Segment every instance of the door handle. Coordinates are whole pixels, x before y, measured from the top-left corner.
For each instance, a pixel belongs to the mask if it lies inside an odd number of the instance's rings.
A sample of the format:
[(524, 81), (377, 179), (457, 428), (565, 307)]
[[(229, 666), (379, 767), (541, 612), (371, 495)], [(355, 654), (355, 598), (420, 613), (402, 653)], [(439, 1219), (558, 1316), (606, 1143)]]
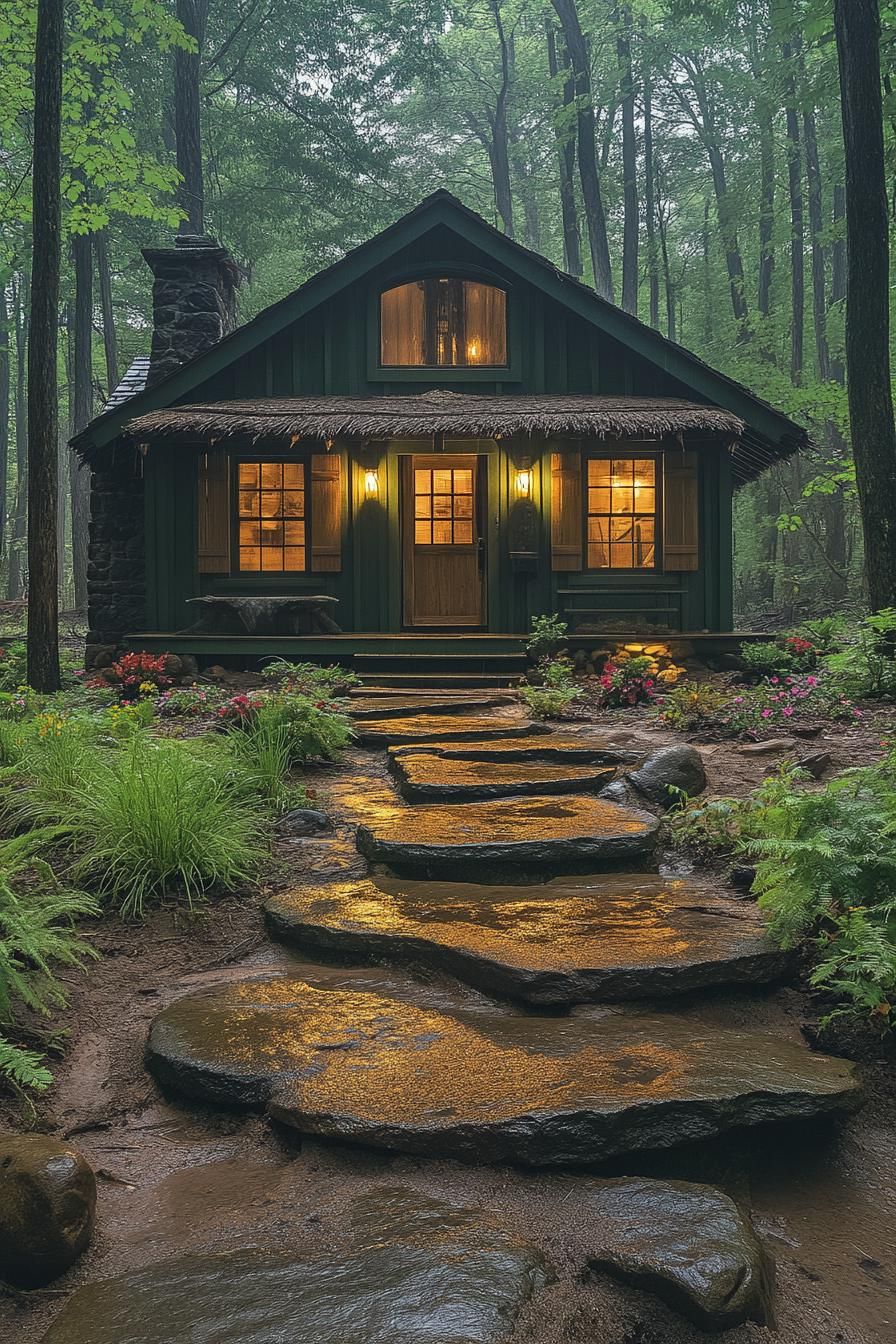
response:
[(480, 571), (484, 571), (485, 555), (485, 543), (484, 538), (480, 536), (477, 540), (477, 557), (478, 567)]

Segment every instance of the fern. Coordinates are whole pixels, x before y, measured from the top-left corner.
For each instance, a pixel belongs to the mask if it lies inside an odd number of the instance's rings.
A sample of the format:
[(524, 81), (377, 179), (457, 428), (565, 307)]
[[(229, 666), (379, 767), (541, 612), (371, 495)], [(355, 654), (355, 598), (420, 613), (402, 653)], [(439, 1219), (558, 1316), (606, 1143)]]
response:
[(46, 1090), (52, 1082), (52, 1075), (42, 1062), (42, 1056), (36, 1052), (15, 1045), (0, 1034), (0, 1077), (5, 1078), (16, 1086), (40, 1092)]

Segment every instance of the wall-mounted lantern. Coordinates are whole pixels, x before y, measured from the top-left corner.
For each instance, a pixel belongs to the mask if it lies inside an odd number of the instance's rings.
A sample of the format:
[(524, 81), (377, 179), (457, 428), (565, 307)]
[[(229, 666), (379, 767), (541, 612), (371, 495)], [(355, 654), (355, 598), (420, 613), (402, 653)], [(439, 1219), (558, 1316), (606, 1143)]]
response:
[(364, 491), (366, 500), (376, 499), (378, 495), (378, 474), (376, 469), (369, 468), (364, 471)]
[(531, 465), (528, 458), (524, 459), (516, 470), (516, 489), (518, 497), (522, 499), (527, 499), (531, 497), (532, 477)]

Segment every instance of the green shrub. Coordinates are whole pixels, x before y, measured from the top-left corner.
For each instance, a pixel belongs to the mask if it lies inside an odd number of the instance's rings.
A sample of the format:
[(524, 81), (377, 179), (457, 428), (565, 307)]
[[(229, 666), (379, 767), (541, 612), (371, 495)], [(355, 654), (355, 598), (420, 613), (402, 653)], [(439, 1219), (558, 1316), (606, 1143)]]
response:
[(811, 641), (819, 657), (823, 657), (839, 652), (845, 625), (842, 615), (804, 620), (794, 633)]
[(740, 657), (748, 674), (758, 677), (784, 676), (793, 669), (793, 661), (789, 653), (776, 642), (758, 642), (756, 643), (745, 643), (741, 646)]
[(306, 805), (307, 797), (302, 786), (288, 782), (287, 777), (292, 766), (293, 742), (289, 726), (269, 719), (264, 719), (252, 725), (251, 730), (231, 732), (229, 739), (233, 752), (238, 792), (248, 797), (259, 799), (276, 812), (285, 812), (292, 808)]
[(86, 895), (62, 888), (48, 865), (33, 852), (48, 838), (45, 833), (18, 837), (0, 848), (0, 1076), (20, 1087), (43, 1090), (53, 1081), (40, 1054), (12, 1042), (6, 1034), (19, 1005), (43, 1015), (66, 1003), (66, 991), (54, 973), (57, 966), (82, 966), (87, 958), (96, 954), (72, 927), (76, 917), (98, 913), (96, 903)]
[(532, 717), (540, 720), (555, 719), (562, 719), (571, 705), (581, 694), (580, 690), (573, 686), (538, 687), (524, 684), (520, 691), (522, 699)]
[(269, 742), (277, 729), (285, 733), (288, 746), (288, 759), (290, 767), (315, 759), (336, 760), (351, 741), (352, 729), (350, 720), (330, 705), (315, 703), (306, 696), (284, 691), (253, 698), (230, 722), (232, 732), (252, 735), (263, 734)]
[(661, 720), (668, 726), (678, 730), (691, 731), (715, 724), (729, 700), (724, 693), (710, 683), (685, 682), (671, 688), (665, 698), (660, 716)]
[(295, 664), (279, 657), (265, 665), (261, 672), (263, 676), (279, 684), (281, 689), (304, 695), (314, 700), (325, 700), (346, 695), (350, 689), (361, 684), (361, 680), (353, 671), (337, 666), (322, 666), (306, 662)]
[(896, 609), (886, 609), (863, 619), (859, 625), (853, 643), (825, 659), (825, 665), (832, 679), (844, 695), (853, 698), (894, 698), (896, 692)]
[(568, 623), (557, 613), (534, 616), (531, 622), (531, 632), (526, 648), (531, 657), (537, 662), (552, 656), (565, 640), (568, 632)]

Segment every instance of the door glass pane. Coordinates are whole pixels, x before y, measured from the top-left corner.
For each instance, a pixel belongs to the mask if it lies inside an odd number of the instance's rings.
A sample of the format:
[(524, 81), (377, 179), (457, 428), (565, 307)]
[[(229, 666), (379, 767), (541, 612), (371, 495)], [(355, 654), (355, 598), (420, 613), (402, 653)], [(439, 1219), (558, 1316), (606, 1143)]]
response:
[(448, 522), (433, 522), (433, 544), (451, 544), (452, 538), (452, 526), (449, 520)]
[(455, 544), (460, 545), (470, 545), (473, 541), (473, 531), (471, 522), (457, 521), (454, 525), (454, 534), (453, 539)]
[(432, 469), (414, 468), (414, 499), (413, 503), (415, 524), (414, 540), (416, 545), (471, 545), (475, 541), (474, 518), (474, 494), (475, 472), (472, 467), (437, 467)]

